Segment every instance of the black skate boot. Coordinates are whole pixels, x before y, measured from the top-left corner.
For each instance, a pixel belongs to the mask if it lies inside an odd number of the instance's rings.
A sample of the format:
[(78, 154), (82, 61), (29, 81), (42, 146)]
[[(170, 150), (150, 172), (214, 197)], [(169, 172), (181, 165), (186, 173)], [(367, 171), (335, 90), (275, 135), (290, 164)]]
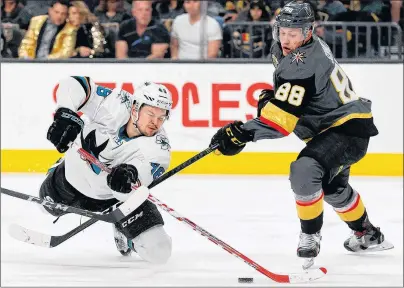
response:
[(124, 234), (123, 234), (117, 229), (115, 225), (113, 225), (114, 233), (114, 238), (117, 249), (123, 256), (130, 256), (132, 252), (132, 241), (127, 239)]
[(353, 252), (367, 252), (387, 250), (395, 247), (390, 243), (384, 239), (384, 234), (381, 232), (379, 227), (374, 227), (370, 222), (366, 222), (364, 226), (365, 226), (363, 231), (353, 231), (351, 237), (344, 241), (344, 246), (348, 251)]
[(303, 269), (307, 269), (311, 267), (314, 263), (314, 258), (317, 257), (320, 251), (321, 232), (320, 231), (314, 234), (308, 234), (301, 232), (300, 233), (300, 237), (298, 246), (297, 251), (297, 256), (303, 258), (305, 258), (305, 261), (303, 265), (302, 264)]

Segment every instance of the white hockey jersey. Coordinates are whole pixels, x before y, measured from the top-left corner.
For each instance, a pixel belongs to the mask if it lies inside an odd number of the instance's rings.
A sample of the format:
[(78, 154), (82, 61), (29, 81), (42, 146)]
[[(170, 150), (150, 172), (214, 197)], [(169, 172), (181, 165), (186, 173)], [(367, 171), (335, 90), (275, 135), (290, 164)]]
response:
[(65, 175), (68, 182), (81, 193), (91, 198), (98, 199), (108, 199), (115, 198), (124, 201), (118, 197), (123, 195), (112, 190), (107, 185), (107, 173), (81, 158), (77, 151), (79, 147), (83, 148), (109, 167), (115, 166), (124, 163), (133, 165), (138, 169), (140, 185), (148, 186), (153, 180), (163, 174), (168, 168), (170, 160), (170, 147), (167, 135), (162, 127), (155, 136), (151, 137), (144, 136), (129, 138), (126, 133), (126, 126), (130, 118), (133, 99), (133, 95), (120, 89), (110, 89), (96, 85), (89, 77), (73, 76), (60, 81), (57, 93), (57, 108), (64, 107), (83, 114), (81, 117), (85, 123), (83, 130), (75, 140), (75, 144), (64, 155), (65, 167)]

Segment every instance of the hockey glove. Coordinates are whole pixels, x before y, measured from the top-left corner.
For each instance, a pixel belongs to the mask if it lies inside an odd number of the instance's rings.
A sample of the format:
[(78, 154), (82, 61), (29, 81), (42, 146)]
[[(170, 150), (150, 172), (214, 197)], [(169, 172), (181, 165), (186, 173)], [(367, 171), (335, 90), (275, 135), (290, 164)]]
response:
[(84, 124), (83, 120), (76, 113), (71, 110), (67, 108), (60, 108), (55, 112), (54, 120), (47, 132), (47, 138), (56, 148), (61, 154), (67, 151), (69, 147), (68, 146), (70, 142), (74, 141), (83, 128)]
[(257, 117), (260, 117), (261, 115), (261, 111), (266, 104), (272, 99), (274, 98), (274, 90), (267, 89), (263, 89), (265, 90), (262, 90), (260, 95), (259, 96), (258, 104), (257, 109)]
[(138, 179), (138, 172), (135, 166), (128, 164), (120, 164), (120, 165), (113, 167), (107, 177), (107, 183), (109, 187), (113, 190), (117, 192), (124, 193), (129, 193), (132, 191), (131, 186), (132, 183), (136, 183)]
[(253, 141), (253, 134), (248, 131), (242, 129), (243, 122), (239, 121), (234, 122), (229, 124), (219, 129), (213, 137), (212, 136), (211, 145), (215, 143), (219, 143), (218, 150), (224, 155), (230, 156), (235, 155), (241, 152), (244, 148), (247, 142)]

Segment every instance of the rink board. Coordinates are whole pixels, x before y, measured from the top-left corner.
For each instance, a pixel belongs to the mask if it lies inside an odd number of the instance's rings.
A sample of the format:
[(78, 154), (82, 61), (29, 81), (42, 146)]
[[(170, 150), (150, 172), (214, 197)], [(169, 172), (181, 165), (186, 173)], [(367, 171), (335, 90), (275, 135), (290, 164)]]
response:
[[(234, 64), (148, 63), (71, 63), (1, 63), (1, 71), (1, 172), (45, 172), (60, 156), (46, 139), (46, 132), (52, 121), (58, 80), (69, 75), (89, 75), (96, 83), (111, 88), (117, 87), (132, 92), (136, 86), (147, 80), (165, 84), (173, 95), (174, 107), (169, 121), (164, 125), (169, 136), (172, 154), (171, 168), (179, 164), (208, 147), (211, 138), (218, 128), (234, 120), (246, 121), (255, 118), (258, 94), (261, 90), (272, 86), (272, 76), (274, 69), (271, 64)], [(351, 168), (353, 175), (403, 176), (403, 66), (399, 64), (341, 64), (344, 71), (349, 75), (357, 95), (372, 100), (372, 112), (380, 135), (371, 139), (367, 156)], [(181, 173), (194, 174), (273, 174), (284, 175), (289, 173), (290, 164), (306, 144), (293, 135), (281, 139), (260, 141), (255, 143), (249, 143), (242, 153), (233, 157), (210, 155), (187, 168)]]

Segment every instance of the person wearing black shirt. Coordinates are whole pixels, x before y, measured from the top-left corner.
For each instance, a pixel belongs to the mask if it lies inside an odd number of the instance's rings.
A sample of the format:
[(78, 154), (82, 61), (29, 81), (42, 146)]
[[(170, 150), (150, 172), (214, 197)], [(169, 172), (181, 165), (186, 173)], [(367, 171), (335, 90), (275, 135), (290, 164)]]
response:
[(170, 36), (164, 25), (152, 19), (152, 9), (150, 1), (133, 1), (132, 12), (133, 18), (125, 21), (121, 23), (116, 44), (116, 58), (121, 59), (128, 58), (145, 58), (149, 59), (158, 58), (164, 58), (170, 43)]

